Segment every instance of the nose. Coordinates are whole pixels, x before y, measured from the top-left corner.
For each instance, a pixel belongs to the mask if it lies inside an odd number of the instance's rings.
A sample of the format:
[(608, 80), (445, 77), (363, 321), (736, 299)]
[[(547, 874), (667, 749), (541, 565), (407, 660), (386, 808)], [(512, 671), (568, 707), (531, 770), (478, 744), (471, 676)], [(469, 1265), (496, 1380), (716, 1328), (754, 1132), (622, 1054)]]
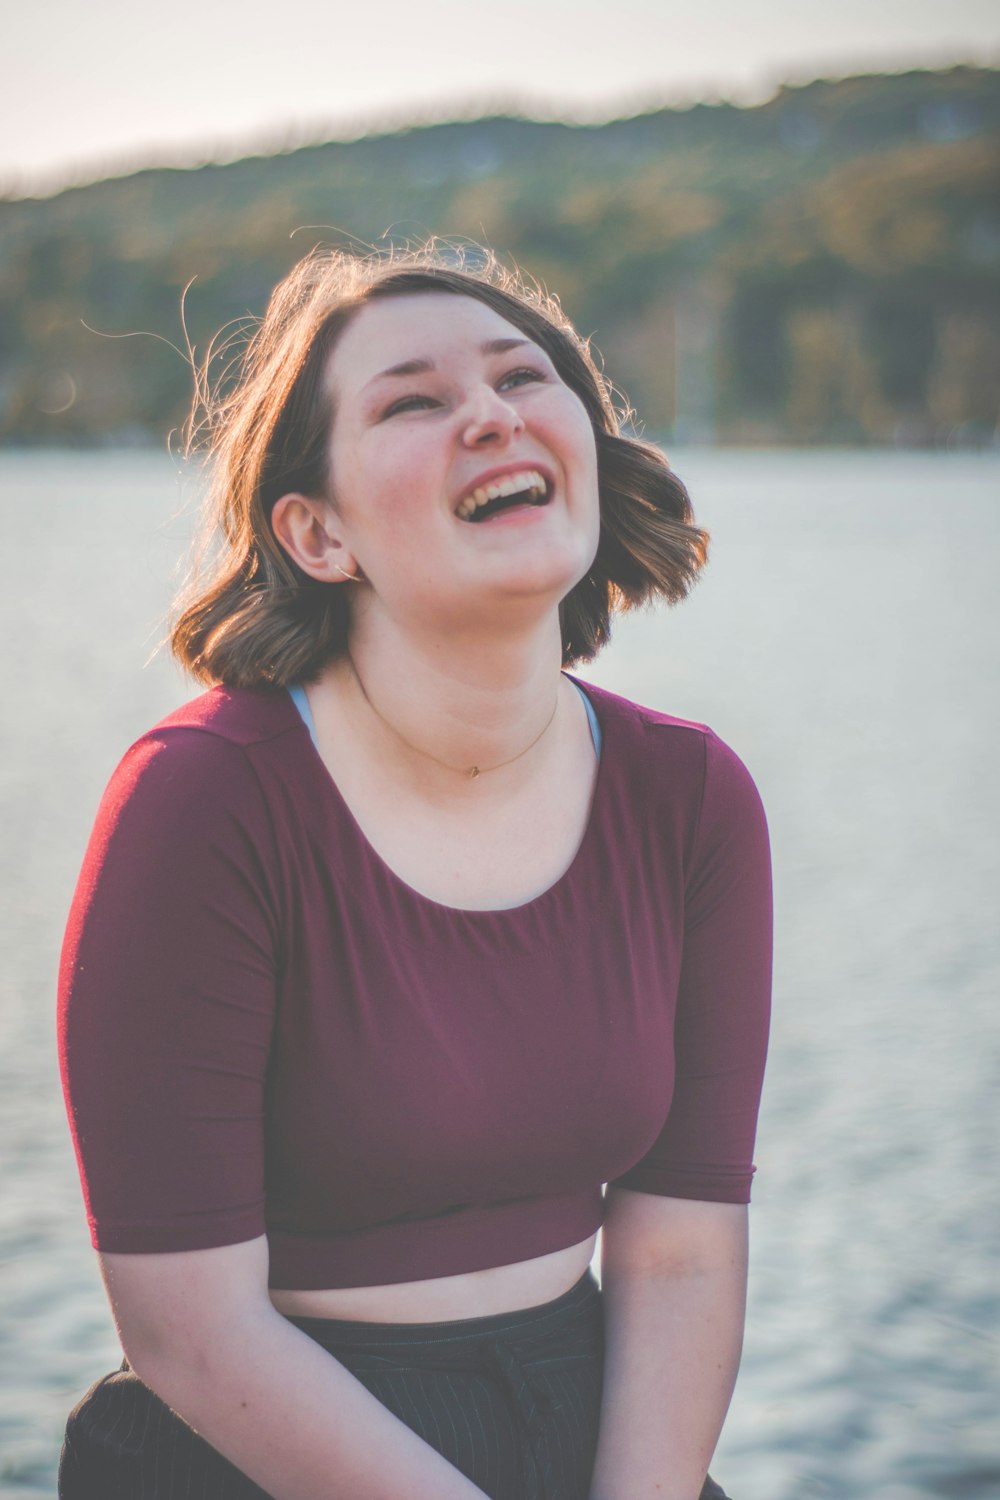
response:
[(493, 442), (506, 442), (524, 430), (524, 420), (514, 406), (490, 385), (483, 383), (469, 393), (462, 416), (462, 441), (470, 447), (479, 446)]

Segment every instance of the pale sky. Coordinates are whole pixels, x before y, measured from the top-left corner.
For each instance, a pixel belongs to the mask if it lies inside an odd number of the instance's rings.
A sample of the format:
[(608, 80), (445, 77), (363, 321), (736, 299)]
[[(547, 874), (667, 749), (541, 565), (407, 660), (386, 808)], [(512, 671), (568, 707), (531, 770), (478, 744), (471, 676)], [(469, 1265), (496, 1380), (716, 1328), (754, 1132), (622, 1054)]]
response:
[(365, 128), (516, 106), (544, 117), (606, 118), (659, 103), (701, 99), (763, 100), (783, 81), (959, 62), (1000, 63), (1000, 8), (994, 0), (687, 0), (495, 0), (369, 0), (356, 6), (315, 0), (164, 0), (152, 5), (116, 0), (89, 7), (76, 0), (23, 0), (11, 8), (3, 28), (3, 87), (0, 91), (0, 187), (8, 191), (50, 190), (69, 178), (84, 180), (154, 161), (184, 164), (206, 159), (228, 159), (284, 143), (360, 133)]

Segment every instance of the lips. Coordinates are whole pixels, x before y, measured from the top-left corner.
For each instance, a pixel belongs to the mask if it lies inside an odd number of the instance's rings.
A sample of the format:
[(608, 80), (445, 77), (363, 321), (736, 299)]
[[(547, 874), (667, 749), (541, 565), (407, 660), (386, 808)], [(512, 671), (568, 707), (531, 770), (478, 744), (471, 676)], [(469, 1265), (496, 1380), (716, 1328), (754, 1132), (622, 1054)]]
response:
[(461, 520), (473, 522), (481, 521), (501, 510), (520, 504), (538, 506), (546, 504), (551, 491), (551, 482), (541, 470), (532, 466), (524, 466), (483, 480), (463, 497), (456, 508), (456, 514)]

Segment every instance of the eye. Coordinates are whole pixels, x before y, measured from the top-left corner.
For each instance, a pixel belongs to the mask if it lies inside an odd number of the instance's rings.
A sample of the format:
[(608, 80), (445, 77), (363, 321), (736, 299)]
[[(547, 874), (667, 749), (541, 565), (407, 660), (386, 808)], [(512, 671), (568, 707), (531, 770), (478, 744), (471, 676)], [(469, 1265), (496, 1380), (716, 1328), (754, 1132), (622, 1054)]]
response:
[(547, 377), (541, 370), (529, 367), (520, 367), (505, 375), (498, 384), (501, 389), (507, 388), (535, 382), (544, 382)]
[(389, 405), (382, 414), (382, 420), (407, 411), (433, 408), (440, 404), (436, 399), (428, 395), (414, 394), (400, 398)]

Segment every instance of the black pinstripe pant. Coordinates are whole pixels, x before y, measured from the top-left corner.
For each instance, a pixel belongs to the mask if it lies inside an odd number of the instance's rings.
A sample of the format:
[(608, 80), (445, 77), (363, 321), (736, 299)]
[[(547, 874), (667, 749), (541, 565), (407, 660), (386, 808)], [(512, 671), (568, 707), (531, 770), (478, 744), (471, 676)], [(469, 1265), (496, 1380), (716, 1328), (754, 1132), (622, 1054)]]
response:
[[(492, 1500), (587, 1500), (597, 1436), (602, 1378), (603, 1333), (600, 1292), (589, 1273), (565, 1295), (543, 1306), (508, 1314), (437, 1324), (391, 1325), (315, 1319), (291, 1319), (355, 1375), (378, 1400), (472, 1480)], [(127, 1366), (95, 1385), (69, 1416), (60, 1466), (60, 1500), (269, 1500), (265, 1493), (181, 1421)], [(724, 1492), (708, 1479), (701, 1500), (725, 1500)]]

